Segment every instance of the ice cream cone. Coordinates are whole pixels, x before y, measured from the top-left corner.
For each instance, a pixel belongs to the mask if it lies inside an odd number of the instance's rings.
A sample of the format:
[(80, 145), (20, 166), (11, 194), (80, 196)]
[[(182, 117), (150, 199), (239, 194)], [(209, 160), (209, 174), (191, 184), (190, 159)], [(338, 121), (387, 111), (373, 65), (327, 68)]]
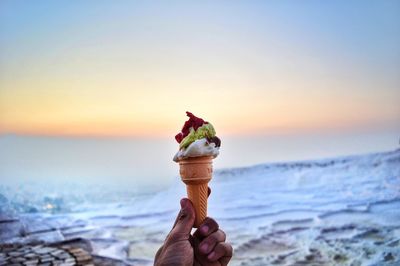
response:
[(195, 210), (196, 216), (194, 227), (196, 228), (203, 222), (207, 215), (208, 184), (212, 177), (212, 156), (204, 156), (200, 157), (192, 157), (181, 160), (179, 160), (181, 180), (186, 184), (188, 198), (190, 199), (193, 204)]

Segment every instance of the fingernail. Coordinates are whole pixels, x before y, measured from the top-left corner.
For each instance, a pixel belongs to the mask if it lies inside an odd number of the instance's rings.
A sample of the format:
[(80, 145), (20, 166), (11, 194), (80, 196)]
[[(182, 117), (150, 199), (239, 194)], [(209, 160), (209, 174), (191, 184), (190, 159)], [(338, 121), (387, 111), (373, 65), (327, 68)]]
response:
[(180, 204), (182, 209), (186, 207), (187, 205), (187, 201), (185, 199), (181, 199)]
[(213, 259), (213, 258), (215, 255), (215, 251), (211, 252), (208, 256), (207, 255), (208, 259)]
[(201, 229), (202, 233), (207, 233), (209, 229), (210, 228), (206, 225), (202, 226)]
[(209, 245), (206, 243), (201, 246), (201, 249), (205, 254), (208, 250)]

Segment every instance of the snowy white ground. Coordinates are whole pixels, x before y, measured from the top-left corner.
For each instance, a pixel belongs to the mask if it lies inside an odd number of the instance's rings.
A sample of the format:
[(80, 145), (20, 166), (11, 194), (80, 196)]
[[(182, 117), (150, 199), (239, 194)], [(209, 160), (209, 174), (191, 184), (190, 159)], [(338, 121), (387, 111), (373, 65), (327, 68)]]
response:
[[(209, 215), (215, 218), (226, 232), (235, 252), (232, 265), (378, 265), (400, 265), (400, 150), (389, 152), (312, 161), (266, 164), (243, 168), (217, 170), (211, 183), (212, 193), (209, 200)], [(111, 204), (93, 204), (90, 197), (65, 196), (55, 199), (49, 197), (33, 203), (35, 195), (19, 194), (3, 186), (0, 190), (1, 219), (19, 218), (19, 222), (0, 223), (0, 243), (25, 242), (40, 239), (51, 242), (80, 236), (90, 239), (97, 254), (123, 259), (136, 265), (151, 265), (156, 250), (162, 243), (179, 209), (179, 199), (185, 195), (184, 185), (178, 179), (170, 189), (158, 193), (132, 197), (127, 194), (115, 194)], [(41, 212), (37, 204), (44, 204), (53, 210), (53, 214)], [(110, 193), (104, 198), (111, 198)]]

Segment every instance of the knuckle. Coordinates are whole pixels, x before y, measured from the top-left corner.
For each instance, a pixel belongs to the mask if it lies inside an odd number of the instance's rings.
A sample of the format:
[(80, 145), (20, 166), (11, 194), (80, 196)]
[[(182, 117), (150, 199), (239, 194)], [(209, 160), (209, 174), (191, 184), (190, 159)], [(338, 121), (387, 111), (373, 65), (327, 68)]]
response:
[(220, 233), (221, 241), (225, 241), (226, 239), (226, 235), (224, 231), (220, 230), (218, 232)]
[(226, 251), (227, 256), (230, 256), (230, 258), (233, 254), (233, 247), (228, 243), (226, 243), (226, 249), (227, 253)]
[(210, 220), (212, 220), (212, 218), (208, 217), (206, 217), (203, 222), (203, 224), (209, 226), (210, 224)]
[(167, 243), (168, 243), (180, 241), (184, 240), (188, 240), (188, 238), (187, 234), (179, 232), (173, 232), (168, 236)]
[(179, 218), (177, 219), (182, 220), (183, 220), (190, 217), (190, 212), (186, 211), (188, 210), (182, 209), (179, 214)]
[(181, 220), (185, 218), (186, 214), (184, 210), (180, 210), (178, 217), (178, 220)]
[(206, 222), (210, 229), (214, 230), (214, 231), (218, 230), (219, 226), (217, 222), (213, 219), (209, 217), (208, 216)]
[(207, 240), (207, 242), (211, 244), (214, 243), (218, 242), (218, 236), (215, 234), (210, 234), (212, 235), (208, 236), (206, 240)]

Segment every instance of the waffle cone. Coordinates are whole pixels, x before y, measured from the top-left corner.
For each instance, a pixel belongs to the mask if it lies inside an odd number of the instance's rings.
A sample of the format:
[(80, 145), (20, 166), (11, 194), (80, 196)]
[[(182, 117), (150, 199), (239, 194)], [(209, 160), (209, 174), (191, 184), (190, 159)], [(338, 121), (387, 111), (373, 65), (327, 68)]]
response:
[(194, 227), (196, 228), (203, 222), (207, 215), (208, 184), (212, 177), (212, 156), (204, 156), (202, 157), (195, 157), (184, 159), (179, 161), (180, 169), (180, 174), (182, 181), (186, 184), (187, 194), (188, 197), (191, 201), (194, 207), (196, 215), (195, 220)]

